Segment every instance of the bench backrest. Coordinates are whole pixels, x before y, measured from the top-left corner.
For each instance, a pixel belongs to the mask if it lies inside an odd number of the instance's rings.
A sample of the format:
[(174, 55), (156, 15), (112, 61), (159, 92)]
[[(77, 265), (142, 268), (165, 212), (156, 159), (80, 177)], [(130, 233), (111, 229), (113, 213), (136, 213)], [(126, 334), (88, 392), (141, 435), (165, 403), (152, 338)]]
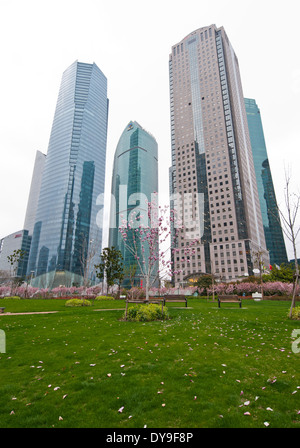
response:
[(185, 295), (165, 295), (166, 300), (167, 298), (174, 299), (185, 299)]
[(219, 295), (218, 297), (221, 301), (222, 299), (226, 300), (224, 299), (229, 300), (229, 299), (232, 300), (240, 300), (240, 298), (238, 296), (234, 295)]

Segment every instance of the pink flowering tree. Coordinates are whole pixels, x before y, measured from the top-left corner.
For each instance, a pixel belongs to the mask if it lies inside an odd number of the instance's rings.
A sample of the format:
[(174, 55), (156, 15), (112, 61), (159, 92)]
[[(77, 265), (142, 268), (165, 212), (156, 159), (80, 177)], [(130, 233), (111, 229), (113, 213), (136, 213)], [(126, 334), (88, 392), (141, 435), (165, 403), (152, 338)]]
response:
[(126, 250), (133, 256), (139, 272), (144, 281), (146, 300), (149, 300), (149, 291), (151, 286), (158, 278), (160, 271), (160, 266), (167, 270), (170, 268), (170, 260), (166, 260), (166, 250), (160, 250), (159, 243), (164, 243), (167, 239), (170, 233), (170, 227), (165, 223), (166, 213), (166, 208), (157, 210), (157, 205), (154, 201), (146, 204), (147, 211), (142, 216), (141, 212), (135, 213), (132, 212), (129, 220), (123, 219), (122, 224), (119, 229)]
[[(134, 258), (144, 282), (146, 300), (149, 300), (149, 292), (152, 285), (160, 278), (166, 277), (170, 278), (175, 273), (173, 270), (173, 263), (170, 256), (170, 241), (172, 237), (175, 240), (178, 234), (182, 230), (182, 226), (179, 221), (174, 210), (170, 210), (168, 206), (157, 206), (157, 197), (151, 202), (147, 202), (146, 215), (142, 216), (140, 212), (130, 216), (130, 220), (123, 219), (122, 224), (119, 229), (125, 247)], [(193, 252), (193, 247), (184, 255), (188, 258)], [(172, 226), (174, 231), (170, 232)]]

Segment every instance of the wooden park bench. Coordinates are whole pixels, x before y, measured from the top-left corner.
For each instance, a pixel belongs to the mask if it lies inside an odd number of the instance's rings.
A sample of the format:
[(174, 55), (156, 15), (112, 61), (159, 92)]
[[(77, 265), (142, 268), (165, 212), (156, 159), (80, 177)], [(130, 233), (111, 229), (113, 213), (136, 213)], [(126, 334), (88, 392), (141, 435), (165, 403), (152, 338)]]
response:
[(145, 299), (128, 299), (127, 298), (126, 303), (141, 304), (151, 303), (156, 304), (160, 304), (164, 305), (164, 298), (162, 297), (149, 297), (148, 301)]
[(127, 299), (126, 302), (129, 303), (139, 304), (150, 303), (159, 304), (164, 303), (164, 298), (162, 297), (152, 297), (150, 296), (148, 300), (148, 301), (145, 299)]
[(164, 303), (164, 297), (149, 297), (149, 298), (148, 302), (150, 303), (159, 304)]
[(186, 307), (187, 307), (187, 300), (185, 296), (183, 295), (167, 295), (165, 296), (164, 297), (164, 304), (166, 304), (166, 302), (184, 302)]
[(224, 303), (239, 303), (239, 305), (240, 309), (242, 305), (241, 298), (235, 295), (219, 295), (218, 298), (218, 305), (220, 309), (220, 306), (221, 302)]
[(0, 313), (4, 313), (5, 307), (0, 307)]

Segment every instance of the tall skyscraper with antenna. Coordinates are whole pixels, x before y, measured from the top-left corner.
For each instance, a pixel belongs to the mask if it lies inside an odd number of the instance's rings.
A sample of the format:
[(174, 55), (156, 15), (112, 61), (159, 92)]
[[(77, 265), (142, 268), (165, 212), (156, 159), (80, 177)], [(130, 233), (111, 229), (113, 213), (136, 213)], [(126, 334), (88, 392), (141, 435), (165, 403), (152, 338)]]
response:
[[(238, 60), (224, 28), (211, 25), (194, 31), (173, 46), (169, 60), (172, 165), (170, 171), (170, 184), (171, 206), (175, 208), (185, 228), (180, 231), (172, 250), (172, 259), (175, 273), (173, 281), (178, 284), (188, 276), (211, 273), (223, 280), (229, 280), (252, 274), (260, 260), (268, 266), (269, 258), (266, 246), (251, 147)], [(191, 254), (186, 257), (187, 250)]]

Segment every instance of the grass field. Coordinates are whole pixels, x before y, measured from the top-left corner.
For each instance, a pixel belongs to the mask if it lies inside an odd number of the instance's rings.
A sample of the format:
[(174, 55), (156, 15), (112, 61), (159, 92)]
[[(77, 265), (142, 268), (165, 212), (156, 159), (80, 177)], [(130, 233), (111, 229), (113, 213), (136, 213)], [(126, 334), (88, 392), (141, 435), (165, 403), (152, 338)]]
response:
[(1, 299), (0, 306), (6, 306), (5, 312), (18, 313), (57, 311), (51, 314), (0, 315), (0, 328), (6, 335), (6, 353), (0, 353), (0, 428), (138, 428), (207, 428), (300, 428), (300, 381), (299, 368), (300, 354), (292, 350), (292, 331), (300, 328), (300, 322), (287, 319), (290, 302), (244, 300), (242, 310), (235, 304), (223, 304), (219, 310), (217, 303), (195, 298), (188, 300), (188, 308), (174, 304), (168, 304), (170, 319), (163, 322), (126, 322), (122, 320), (125, 306), (124, 301), (111, 301), (95, 302), (92, 307), (66, 308), (64, 300), (19, 300)]

